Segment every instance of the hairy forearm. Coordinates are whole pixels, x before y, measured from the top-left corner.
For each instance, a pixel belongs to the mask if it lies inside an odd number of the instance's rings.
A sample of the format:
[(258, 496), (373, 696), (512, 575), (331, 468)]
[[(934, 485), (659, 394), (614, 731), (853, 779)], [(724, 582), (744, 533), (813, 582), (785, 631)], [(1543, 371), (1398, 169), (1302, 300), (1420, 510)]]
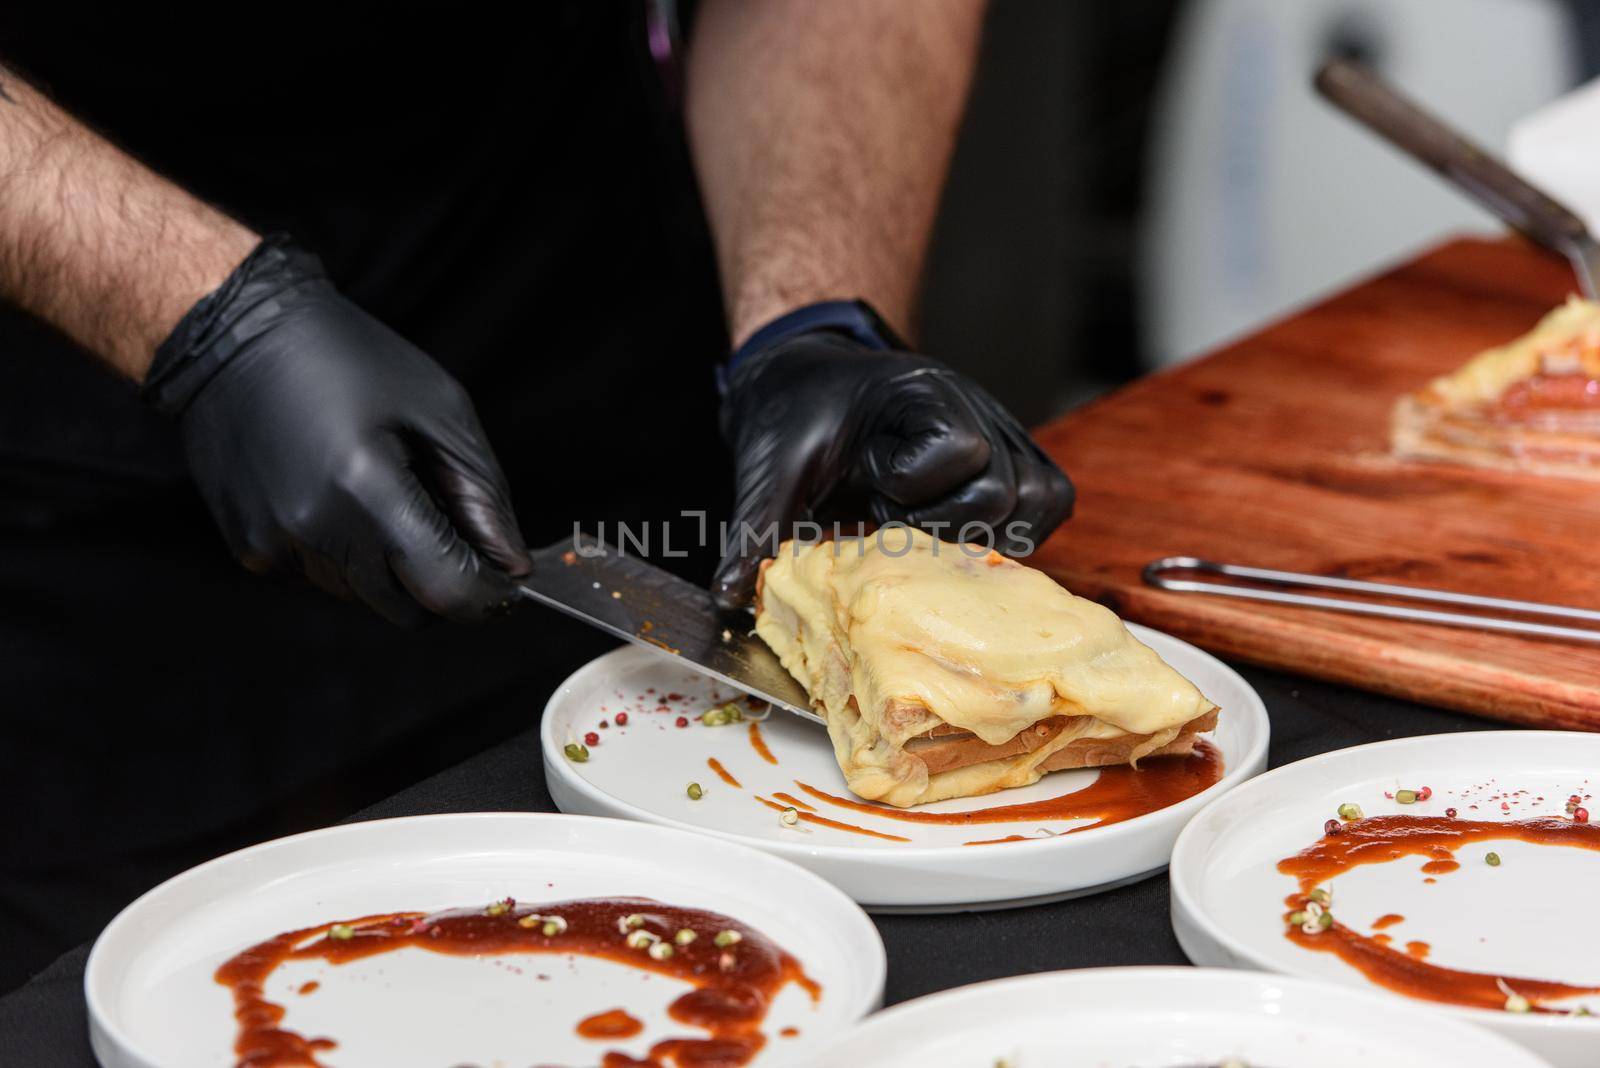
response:
[(143, 379), (156, 347), (194, 302), (217, 287), (259, 241), (255, 233), (170, 183), (88, 130), (19, 78), (0, 68), (0, 297), (47, 321), (134, 381)]
[(901, 331), (909, 330), (929, 235), (974, 67), (984, 0), (706, 0), (697, 16), (688, 62), (688, 121), (694, 159), (714, 236), (731, 334), (736, 345), (765, 322), (796, 306), (818, 300), (864, 298)]

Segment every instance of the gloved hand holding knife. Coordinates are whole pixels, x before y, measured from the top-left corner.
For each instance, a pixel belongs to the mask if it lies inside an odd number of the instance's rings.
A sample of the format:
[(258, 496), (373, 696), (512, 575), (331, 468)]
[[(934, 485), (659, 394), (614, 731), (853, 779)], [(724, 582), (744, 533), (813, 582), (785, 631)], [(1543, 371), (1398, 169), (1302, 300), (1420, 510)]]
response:
[(261, 243), (216, 291), (197, 303), (158, 350), (143, 387), (149, 401), (178, 419), (194, 480), (234, 554), (252, 571), (298, 574), (336, 596), (360, 601), (396, 624), (417, 625), (433, 614), (467, 622), (505, 611), (516, 599), (514, 576), (527, 572), (527, 554), (503, 476), (466, 393), (438, 364), (335, 291), (315, 258), (279, 238)]
[(515, 596), (513, 576), (528, 566), (504, 479), (464, 390), (437, 363), (337, 292), (314, 257), (278, 239), (267, 240), (121, 153), (24, 82), (0, 68), (0, 175), (7, 178), (0, 202), (0, 296), (39, 316), (142, 386), (147, 401), (176, 420), (197, 487), (234, 553), (252, 570), (294, 573), (335, 594), (363, 602), (394, 622), (413, 624), (434, 615), (473, 620), (503, 610)]

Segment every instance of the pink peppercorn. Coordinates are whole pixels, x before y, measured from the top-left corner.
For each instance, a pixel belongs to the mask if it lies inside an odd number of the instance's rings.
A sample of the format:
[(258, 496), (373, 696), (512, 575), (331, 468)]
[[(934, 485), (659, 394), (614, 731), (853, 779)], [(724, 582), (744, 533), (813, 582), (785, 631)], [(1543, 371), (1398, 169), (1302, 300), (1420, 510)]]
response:
[(625, 712), (618, 712), (615, 717), (615, 722), (619, 727), (628, 725), (628, 714)]
[(598, 746), (600, 739), (598, 732), (590, 731), (585, 734), (584, 739), (586, 745), (591, 746)]
[(1580, 823), (1584, 823), (1588, 822), (1589, 816), (1587, 809), (1579, 806), (1574, 812), (1573, 817), (1574, 821)]
[(675, 725), (680, 728), (686, 728), (688, 725), (688, 719), (684, 716), (678, 716), (675, 721)]
[(1342, 833), (1342, 827), (1338, 820), (1334, 819), (1328, 819), (1324, 825), (1324, 835), (1333, 836)]
[(1457, 816), (1457, 810), (1453, 807), (1445, 809), (1445, 816), (1453, 818)]

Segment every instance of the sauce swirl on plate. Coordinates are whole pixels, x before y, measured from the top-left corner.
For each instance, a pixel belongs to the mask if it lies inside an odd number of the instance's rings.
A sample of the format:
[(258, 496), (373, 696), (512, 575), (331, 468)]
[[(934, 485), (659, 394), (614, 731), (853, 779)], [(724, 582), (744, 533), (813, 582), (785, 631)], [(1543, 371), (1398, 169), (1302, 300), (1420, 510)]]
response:
[(591, 1039), (622, 1038), (631, 1038), (643, 1032), (644, 1024), (621, 1008), (616, 1008), (587, 1017), (578, 1023), (576, 1031), (580, 1036)]
[[(1077, 831), (1125, 821), (1168, 807), (1204, 791), (1223, 777), (1224, 763), (1221, 752), (1206, 739), (1199, 739), (1190, 755), (1148, 758), (1136, 768), (1126, 765), (1100, 767), (1098, 776), (1089, 786), (1045, 800), (946, 813), (906, 810), (833, 795), (803, 783), (795, 783), (809, 797), (834, 805), (897, 821), (926, 824), (967, 825), (1058, 820), (1092, 819), (1096, 822), (1070, 830)], [(1024, 835), (967, 844), (992, 844), (1025, 839)]]
[[(767, 1041), (760, 1028), (772, 999), (786, 984), (795, 983), (817, 1000), (821, 987), (806, 976), (799, 962), (759, 932), (717, 913), (668, 905), (642, 898), (574, 900), (528, 906), (507, 899), (484, 908), (378, 915), (287, 931), (241, 952), (218, 968), (214, 978), (232, 991), (237, 1022), (236, 1068), (279, 1066), (323, 1067), (318, 1055), (338, 1045), (331, 1037), (308, 1037), (282, 1026), (285, 1008), (265, 997), (265, 985), (274, 971), (288, 961), (318, 959), (337, 965), (409, 947), (436, 953), (463, 956), (499, 956), (518, 953), (562, 953), (598, 957), (686, 982), (693, 986), (669, 1005), (671, 1019), (707, 1031), (706, 1037), (673, 1037), (656, 1042), (643, 1060), (613, 1051), (603, 1055), (606, 1068), (643, 1068), (746, 1065)], [(620, 1008), (585, 1019), (579, 1026), (586, 1038), (631, 1037), (638, 1022)]]
[(737, 778), (733, 776), (717, 758), (711, 756), (707, 761), (708, 767), (719, 776), (722, 781), (728, 785), (737, 788), (741, 788), (741, 784)]
[[(1600, 825), (1552, 817), (1515, 821), (1478, 821), (1439, 816), (1384, 815), (1351, 820), (1299, 853), (1278, 862), (1278, 871), (1297, 880), (1298, 891), (1285, 900), (1291, 910), (1312, 908), (1313, 892), (1333, 878), (1361, 865), (1385, 863), (1408, 856), (1427, 857), (1422, 870), (1440, 875), (1460, 868), (1454, 851), (1474, 842), (1510, 840), (1600, 851)], [(1558, 981), (1450, 969), (1426, 962), (1428, 943), (1409, 941), (1404, 952), (1392, 948), (1387, 934), (1365, 935), (1335, 920), (1315, 934), (1293, 924), (1286, 926), (1286, 937), (1305, 949), (1332, 953), (1378, 985), (1415, 998), (1500, 1011), (1518, 1003), (1518, 1011), (1563, 1012), (1540, 1003), (1599, 993), (1600, 988)], [(1400, 917), (1388, 913), (1372, 925), (1376, 930), (1401, 921)]]
[(753, 749), (769, 764), (776, 765), (778, 761), (766, 743), (760, 727), (760, 723), (752, 720), (748, 725), (748, 739)]

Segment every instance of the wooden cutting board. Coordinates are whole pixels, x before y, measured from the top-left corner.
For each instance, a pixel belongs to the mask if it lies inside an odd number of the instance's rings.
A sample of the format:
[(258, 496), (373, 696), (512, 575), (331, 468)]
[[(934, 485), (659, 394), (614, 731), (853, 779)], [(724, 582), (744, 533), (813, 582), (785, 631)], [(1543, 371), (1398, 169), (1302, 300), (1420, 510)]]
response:
[(1186, 638), (1219, 654), (1504, 720), (1540, 726), (1600, 730), (1600, 647), (1159, 591), (1141, 583), (1140, 568), (1157, 557), (1181, 554), (1228, 562), (1599, 608), (1600, 484), (1396, 461), (1388, 455), (1387, 422), (1394, 399), (1527, 330), (1575, 287), (1566, 263), (1518, 241), (1458, 240), (1293, 316), (1208, 357), (1141, 380), (1038, 430), (1038, 438), (1079, 487), (1076, 514), (1031, 560), (1077, 592), (1104, 602), (1125, 616)]

